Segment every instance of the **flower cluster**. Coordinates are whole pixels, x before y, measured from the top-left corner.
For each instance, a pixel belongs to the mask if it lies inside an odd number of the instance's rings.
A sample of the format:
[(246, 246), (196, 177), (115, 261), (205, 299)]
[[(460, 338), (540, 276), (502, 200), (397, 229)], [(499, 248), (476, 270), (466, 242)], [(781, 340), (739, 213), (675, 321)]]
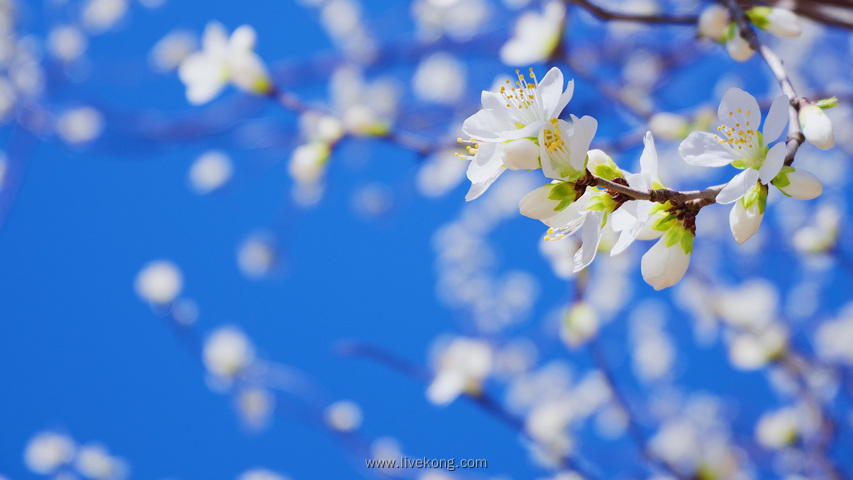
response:
[[(763, 124), (759, 105), (753, 96), (738, 88), (728, 89), (718, 109), (719, 126), (716, 134), (698, 131), (690, 133), (680, 145), (679, 152), (687, 164), (705, 167), (732, 166), (743, 171), (718, 190), (708, 189), (704, 195), (688, 196), (665, 187), (658, 172), (658, 156), (651, 132), (646, 132), (639, 173), (624, 172), (604, 151), (589, 149), (597, 128), (597, 121), (593, 117), (569, 115), (569, 121), (560, 117), (573, 94), (573, 81), (563, 90), (563, 75), (553, 67), (539, 83), (531, 68), (530, 80), (519, 74), (517, 84), (502, 86), (498, 92), (483, 91), (482, 99), (483, 108), (464, 122), (462, 129), (469, 138), (468, 155), (459, 155), (469, 159), (468, 178), (473, 182), (465, 200), (477, 199), (505, 170), (540, 170), (551, 182), (528, 193), (519, 203), (520, 212), (549, 226), (545, 240), (560, 240), (580, 230), (582, 242), (574, 257), (574, 272), (580, 271), (592, 262), (599, 248), (603, 229), (609, 227), (620, 236), (609, 253), (618, 255), (636, 240), (658, 240), (642, 258), (641, 267), (643, 278), (657, 290), (674, 285), (686, 274), (696, 233), (696, 217), (701, 208), (711, 203), (734, 204), (730, 216), (731, 231), (737, 243), (743, 243), (756, 233), (763, 217), (771, 184), (786, 196), (808, 200), (822, 194), (822, 185), (813, 173), (786, 164), (787, 146), (783, 140), (769, 146), (780, 137), (788, 121), (789, 100), (782, 95), (773, 102)], [(813, 113), (807, 121), (822, 134), (811, 135), (825, 141), (824, 116)], [(814, 141), (821, 149), (830, 143)]]

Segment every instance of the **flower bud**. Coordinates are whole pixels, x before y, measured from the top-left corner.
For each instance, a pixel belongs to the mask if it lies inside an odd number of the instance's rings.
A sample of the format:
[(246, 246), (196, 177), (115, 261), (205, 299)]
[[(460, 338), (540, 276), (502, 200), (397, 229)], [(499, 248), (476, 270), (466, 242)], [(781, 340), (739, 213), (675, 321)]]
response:
[(726, 47), (728, 52), (733, 59), (740, 62), (743, 62), (751, 58), (754, 53), (754, 51), (745, 39), (741, 37), (739, 29), (735, 27), (733, 36), (726, 43)]
[(506, 167), (511, 170), (534, 170), (540, 168), (539, 158), (540, 148), (536, 143), (526, 138), (511, 141), (505, 145), (503, 157), (503, 162)]
[(799, 437), (799, 422), (796, 409), (792, 408), (786, 408), (778, 411), (766, 413), (762, 415), (756, 427), (756, 438), (759, 444), (770, 449), (782, 449), (794, 443)]
[(686, 254), (681, 246), (677, 244), (670, 247), (666, 247), (666, 239), (662, 238), (642, 257), (641, 268), (643, 279), (656, 290), (660, 290), (676, 284), (686, 273), (690, 260), (690, 254)]
[(728, 9), (718, 4), (714, 4), (704, 9), (700, 15), (697, 27), (699, 35), (714, 40), (722, 40), (726, 34), (730, 23), (730, 19)]
[(577, 303), (566, 312), (561, 325), (560, 334), (561, 339), (571, 348), (574, 349), (584, 344), (597, 334), (600, 322), (595, 309), (586, 303)]
[(822, 194), (822, 185), (819, 179), (811, 172), (801, 169), (796, 169), (788, 173), (784, 174), (787, 178), (788, 184), (780, 187), (774, 178), (774, 183), (780, 191), (789, 196), (803, 200), (810, 200), (815, 198)]
[(689, 132), (689, 126), (688, 119), (683, 116), (671, 113), (661, 112), (653, 115), (649, 122), (649, 128), (653, 135), (668, 140), (680, 140), (685, 138)]
[(773, 8), (760, 6), (752, 9), (747, 13), (752, 23), (756, 26), (777, 36), (791, 38), (798, 37), (802, 32), (797, 15), (789, 10), (781, 8)]
[(325, 171), (325, 165), (330, 153), (330, 147), (322, 142), (313, 142), (297, 147), (293, 152), (288, 167), (288, 172), (294, 180), (300, 183), (312, 184), (318, 181)]
[(752, 203), (749, 207), (745, 207), (742, 199), (735, 202), (730, 214), (730, 227), (734, 238), (739, 244), (743, 244), (759, 230), (763, 217), (760, 206), (760, 200)]
[(819, 148), (825, 150), (831, 148), (835, 145), (835, 141), (831, 121), (825, 114), (821, 108), (815, 105), (808, 105), (800, 109), (799, 120), (805, 136), (808, 141)]

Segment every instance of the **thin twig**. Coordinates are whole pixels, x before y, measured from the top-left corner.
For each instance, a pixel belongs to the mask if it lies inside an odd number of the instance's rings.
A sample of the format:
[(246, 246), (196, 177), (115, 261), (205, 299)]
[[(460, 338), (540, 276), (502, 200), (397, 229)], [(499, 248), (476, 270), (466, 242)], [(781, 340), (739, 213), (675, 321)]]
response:
[(605, 20), (625, 21), (638, 23), (657, 24), (688, 25), (697, 25), (698, 17), (694, 15), (666, 16), (662, 15), (651, 15), (633, 14), (610, 11), (600, 7), (587, 0), (564, 0), (568, 4), (575, 4), (587, 10), (600, 19)]

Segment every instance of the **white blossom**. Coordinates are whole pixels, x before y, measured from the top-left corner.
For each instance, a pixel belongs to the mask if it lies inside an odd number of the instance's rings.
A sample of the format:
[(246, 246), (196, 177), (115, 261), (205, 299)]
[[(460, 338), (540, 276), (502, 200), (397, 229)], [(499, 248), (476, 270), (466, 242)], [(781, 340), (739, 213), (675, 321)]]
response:
[(75, 445), (73, 440), (66, 435), (47, 431), (38, 433), (29, 440), (24, 453), (24, 461), (30, 471), (38, 474), (45, 475), (51, 474), (62, 466), (70, 463), (74, 457), (75, 451)]
[(513, 29), (513, 35), (502, 47), (500, 51), (500, 59), (505, 65), (516, 66), (527, 65), (547, 60), (559, 44), (566, 13), (566, 7), (562, 2), (553, 0), (544, 5), (542, 13), (532, 12), (526, 12), (519, 17)]
[(780, 449), (792, 444), (798, 438), (799, 432), (799, 415), (795, 408), (790, 407), (763, 414), (757, 424), (755, 433), (758, 443), (767, 448), (774, 449)]
[(231, 178), (233, 171), (233, 167), (230, 159), (224, 152), (211, 150), (198, 157), (192, 165), (189, 171), (188, 177), (190, 185), (195, 192), (199, 194), (207, 194), (222, 187)]
[(484, 341), (460, 337), (455, 339), (440, 352), (437, 359), (435, 375), (427, 390), (427, 398), (435, 405), (447, 405), (460, 395), (467, 392), (474, 394), (479, 392), (481, 383), (491, 371), (493, 358), (492, 348)]
[(181, 272), (175, 264), (169, 261), (161, 260), (148, 263), (144, 266), (137, 275), (134, 284), (135, 291), (140, 298), (149, 302), (160, 305), (167, 305), (173, 302), (175, 298), (179, 295), (183, 285), (183, 278)]
[[(550, 127), (551, 136), (557, 129), (557, 118), (573, 96), (574, 82), (570, 81), (563, 92), (563, 74), (558, 68), (552, 68), (539, 83), (531, 68), (531, 84), (519, 73), (516, 86), (512, 87), (509, 80), (496, 92), (483, 91), (481, 97), (482, 109), (463, 122), (462, 131), (473, 145), (468, 147), (469, 156), (463, 157), (471, 161), (467, 173), (472, 185), (465, 200), (472, 200), (480, 196), (507, 168), (503, 158), (507, 144), (531, 137), (540, 139), (544, 138), (544, 130)], [(536, 152), (528, 147), (512, 151), (512, 163), (514, 167), (532, 166), (535, 161), (532, 157)], [(579, 146), (575, 155), (574, 164), (583, 163), (588, 142), (581, 155)], [(560, 139), (551, 141), (555, 147), (568, 148)], [(547, 175), (552, 169), (549, 162), (547, 166), (542, 166)], [(540, 143), (540, 155), (549, 148)], [(531, 157), (522, 159), (522, 155)]]
[(288, 480), (288, 477), (283, 476), (267, 469), (256, 468), (243, 472), (238, 478), (238, 480)]
[(680, 244), (667, 247), (665, 238), (661, 238), (641, 259), (641, 270), (643, 278), (646, 282), (657, 290), (669, 287), (679, 282), (686, 272), (690, 261), (690, 253), (685, 253)]
[(795, 13), (790, 10), (783, 8), (775, 8), (759, 6), (751, 8), (747, 13), (752, 24), (777, 36), (789, 38), (794, 38), (800, 36), (802, 32), (798, 17)]
[(203, 362), (208, 371), (224, 380), (230, 380), (247, 368), (254, 361), (254, 348), (243, 332), (232, 326), (217, 328), (205, 341), (203, 349)]
[(324, 412), (325, 420), (328, 426), (337, 431), (344, 432), (350, 432), (359, 428), (362, 421), (362, 412), (360, 407), (355, 402), (342, 400), (329, 405)]
[(189, 102), (196, 105), (206, 103), (216, 97), (229, 82), (241, 90), (256, 94), (269, 94), (272, 90), (272, 84), (263, 62), (253, 50), (256, 42), (256, 35), (254, 29), (247, 25), (239, 27), (228, 37), (225, 28), (219, 22), (209, 22), (206, 27), (202, 39), (202, 50), (186, 57), (180, 64), (178, 73), (181, 80), (187, 88), (186, 95)]
[(704, 8), (700, 15), (697, 28), (699, 35), (714, 40), (723, 40), (728, 31), (731, 20), (728, 9), (722, 5), (714, 3)]
[(834, 147), (835, 141), (832, 124), (830, 120), (819, 106), (815, 105), (806, 105), (800, 109), (799, 120), (804, 135), (809, 142), (821, 149), (826, 150)]
[(780, 137), (787, 122), (788, 99), (784, 96), (777, 97), (772, 104), (762, 127), (762, 136), (757, 130), (762, 118), (758, 104), (753, 96), (737, 88), (730, 88), (724, 96), (718, 110), (718, 118), (721, 124), (717, 129), (720, 133), (692, 132), (680, 145), (679, 152), (687, 163), (695, 166), (717, 167), (729, 164), (744, 170), (725, 185), (715, 199), (722, 204), (737, 202), (730, 214), (730, 225), (734, 238), (741, 244), (753, 236), (760, 226), (767, 198), (767, 187), (783, 169), (786, 152), (785, 142), (778, 142), (772, 148), (766, 145)]
[(88, 444), (83, 446), (78, 450), (75, 462), (78, 471), (85, 476), (91, 479), (98, 480), (120, 480), (126, 478), (128, 471), (127, 465), (123, 460), (111, 456), (106, 448), (100, 445), (94, 444)]
[(741, 35), (738, 27), (734, 25), (732, 37), (726, 41), (726, 48), (732, 59), (741, 62), (748, 60), (753, 56), (755, 52), (748, 43)]

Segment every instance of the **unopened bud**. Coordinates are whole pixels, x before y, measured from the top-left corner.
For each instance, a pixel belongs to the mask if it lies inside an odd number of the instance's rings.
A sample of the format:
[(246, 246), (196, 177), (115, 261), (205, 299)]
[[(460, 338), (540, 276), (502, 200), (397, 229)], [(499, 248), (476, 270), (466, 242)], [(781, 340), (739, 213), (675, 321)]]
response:
[(803, 133), (808, 141), (819, 148), (825, 150), (831, 148), (835, 145), (835, 140), (831, 122), (820, 107), (816, 105), (808, 105), (800, 109), (799, 118)]

